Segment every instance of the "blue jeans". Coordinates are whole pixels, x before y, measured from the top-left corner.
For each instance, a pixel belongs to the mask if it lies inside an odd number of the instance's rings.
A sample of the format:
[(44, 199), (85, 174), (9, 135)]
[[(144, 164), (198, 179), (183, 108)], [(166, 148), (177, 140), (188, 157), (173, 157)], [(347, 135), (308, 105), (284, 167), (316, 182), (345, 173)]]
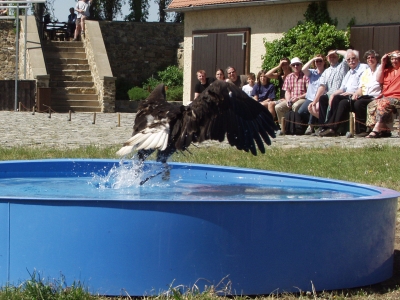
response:
[(299, 113), (303, 123), (307, 123), (306, 122), (310, 125), (316, 123), (316, 118), (312, 115), (309, 113), (308, 108), (309, 104), (313, 101), (306, 99), (299, 109), (298, 112)]

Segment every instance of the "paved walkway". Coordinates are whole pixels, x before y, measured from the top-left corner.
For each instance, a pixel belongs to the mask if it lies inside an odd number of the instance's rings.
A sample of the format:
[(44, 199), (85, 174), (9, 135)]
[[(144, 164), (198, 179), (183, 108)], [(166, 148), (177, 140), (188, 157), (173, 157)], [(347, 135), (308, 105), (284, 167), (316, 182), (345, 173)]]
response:
[[(45, 113), (17, 112), (0, 111), (0, 121), (1, 147), (26, 146), (43, 146), (63, 148), (73, 148), (88, 145), (105, 146), (120, 145), (131, 136), (135, 114), (127, 113), (109, 113), (107, 114), (97, 113), (94, 123), (94, 113), (80, 113), (72, 114), (70, 122), (68, 114), (53, 113), (49, 119), (49, 114)], [(280, 136), (273, 140), (273, 147), (292, 148), (303, 147), (307, 148), (316, 147), (320, 147), (324, 148), (336, 146), (341, 147), (363, 147), (371, 145), (375, 145), (386, 144), (400, 147), (400, 138), (397, 137), (397, 130), (392, 138), (371, 139), (361, 138), (332, 137), (292, 136)], [(217, 144), (213, 142), (205, 142), (202, 146)], [(120, 126), (118, 126), (118, 116), (120, 116)]]

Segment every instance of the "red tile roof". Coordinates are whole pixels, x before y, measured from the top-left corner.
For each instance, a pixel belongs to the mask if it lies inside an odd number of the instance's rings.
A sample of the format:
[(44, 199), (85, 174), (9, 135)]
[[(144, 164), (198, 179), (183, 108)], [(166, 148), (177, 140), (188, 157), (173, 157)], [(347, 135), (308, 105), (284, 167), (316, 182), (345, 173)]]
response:
[(210, 6), (218, 4), (241, 3), (239, 2), (249, 2), (258, 1), (256, 0), (173, 0), (168, 7), (168, 9), (186, 8), (200, 6), (206, 6), (210, 5)]

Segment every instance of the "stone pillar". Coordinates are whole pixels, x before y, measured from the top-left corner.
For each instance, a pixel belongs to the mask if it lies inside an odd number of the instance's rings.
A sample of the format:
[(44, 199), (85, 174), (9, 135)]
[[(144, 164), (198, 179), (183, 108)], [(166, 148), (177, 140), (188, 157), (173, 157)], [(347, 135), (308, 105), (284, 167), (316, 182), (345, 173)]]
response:
[(115, 85), (116, 77), (104, 77), (102, 81), (102, 90), (103, 88), (102, 95), (102, 111), (106, 113), (110, 113), (115, 112), (115, 96), (116, 90)]

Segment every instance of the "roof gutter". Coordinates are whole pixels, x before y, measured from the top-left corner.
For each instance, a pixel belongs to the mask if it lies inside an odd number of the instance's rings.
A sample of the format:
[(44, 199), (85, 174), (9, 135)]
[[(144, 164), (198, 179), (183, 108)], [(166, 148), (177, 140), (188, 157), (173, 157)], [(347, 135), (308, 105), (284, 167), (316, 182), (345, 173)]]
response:
[(172, 8), (168, 8), (163, 11), (168, 12), (178, 12), (182, 13), (191, 11), (206, 10), (224, 8), (230, 8), (247, 7), (251, 6), (272, 5), (285, 4), (292, 3), (311, 2), (324, 1), (322, 0), (261, 0), (259, 1), (240, 2), (234, 3), (228, 3), (214, 4), (194, 6), (186, 7)]

